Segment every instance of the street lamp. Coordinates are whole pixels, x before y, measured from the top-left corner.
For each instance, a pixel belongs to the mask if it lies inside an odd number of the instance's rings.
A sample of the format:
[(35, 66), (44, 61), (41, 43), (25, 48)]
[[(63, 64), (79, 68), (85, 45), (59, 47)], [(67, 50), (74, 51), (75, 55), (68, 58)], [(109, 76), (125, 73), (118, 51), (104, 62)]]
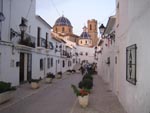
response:
[(105, 28), (103, 24), (101, 24), (99, 28), (100, 34), (103, 35)]
[(22, 20), (20, 25), (19, 26), (21, 33), (21, 43), (23, 40), (25, 31), (27, 30), (27, 26), (23, 20)]
[(97, 46), (94, 48), (95, 50), (94, 56), (96, 60), (98, 60), (97, 56), (98, 58), (97, 53), (97, 51), (98, 47)]

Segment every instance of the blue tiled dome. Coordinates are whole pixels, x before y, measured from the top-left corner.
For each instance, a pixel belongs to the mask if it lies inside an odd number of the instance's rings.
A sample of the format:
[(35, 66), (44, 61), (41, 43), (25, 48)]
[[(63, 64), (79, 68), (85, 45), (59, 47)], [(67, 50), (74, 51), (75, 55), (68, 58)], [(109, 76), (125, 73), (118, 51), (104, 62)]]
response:
[(79, 36), (83, 39), (90, 39), (91, 38), (89, 34), (86, 32), (81, 32), (83, 33)]
[(59, 17), (57, 20), (56, 19), (55, 26), (60, 25), (64, 25), (72, 27), (71, 23), (70, 22), (66, 17), (62, 16), (63, 17)]

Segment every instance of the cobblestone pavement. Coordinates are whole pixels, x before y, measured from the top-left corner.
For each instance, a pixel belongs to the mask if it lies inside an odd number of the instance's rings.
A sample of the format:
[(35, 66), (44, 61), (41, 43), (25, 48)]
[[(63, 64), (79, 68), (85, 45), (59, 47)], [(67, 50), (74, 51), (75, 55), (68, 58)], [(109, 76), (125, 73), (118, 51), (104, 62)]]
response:
[(45, 84), (44, 80), (40, 83), (41, 87), (37, 90), (33, 90), (31, 89), (29, 84), (27, 83), (18, 87), (16, 91), (14, 93), (14, 98), (12, 99), (8, 102), (1, 105), (0, 106), (0, 113), (126, 113), (118, 101), (116, 96), (111, 92), (108, 89), (108, 85), (103, 82), (101, 78), (96, 75), (94, 77), (94, 85), (91, 95), (90, 93), (89, 104), (87, 108), (82, 108), (79, 106), (77, 98), (73, 92), (71, 88), (71, 84), (73, 84), (77, 85), (81, 79), (83, 77), (79, 74), (74, 74), (72, 75), (63, 75), (63, 79), (55, 79), (52, 84)]

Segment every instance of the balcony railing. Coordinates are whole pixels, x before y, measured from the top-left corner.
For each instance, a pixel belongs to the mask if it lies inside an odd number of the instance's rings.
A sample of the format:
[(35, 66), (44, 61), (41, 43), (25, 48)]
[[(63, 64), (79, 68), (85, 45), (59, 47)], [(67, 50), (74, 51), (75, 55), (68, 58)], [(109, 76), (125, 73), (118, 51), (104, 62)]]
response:
[(24, 38), (21, 42), (21, 39), (19, 39), (18, 44), (19, 44), (31, 47), (35, 48), (35, 37), (32, 36), (28, 34), (26, 34), (26, 38)]

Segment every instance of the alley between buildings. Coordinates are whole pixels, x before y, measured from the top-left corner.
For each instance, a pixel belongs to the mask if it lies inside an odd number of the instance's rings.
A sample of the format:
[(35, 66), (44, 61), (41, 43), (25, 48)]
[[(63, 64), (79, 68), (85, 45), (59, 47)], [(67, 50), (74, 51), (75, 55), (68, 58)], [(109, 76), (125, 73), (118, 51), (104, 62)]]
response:
[(42, 86), (37, 90), (33, 90), (31, 89), (29, 84), (27, 83), (22, 85), (18, 87), (16, 91), (15, 90), (14, 98), (10, 101), (1, 105), (0, 106), (0, 113), (125, 113), (125, 112), (117, 99), (117, 98), (108, 88), (108, 84), (104, 83), (102, 79), (97, 75), (94, 75), (94, 87), (91, 93), (88, 107), (84, 109), (80, 107), (78, 103), (77, 98), (73, 92), (72, 87), (71, 89), (71, 84), (73, 84), (77, 85), (78, 83), (82, 78), (81, 74), (73, 74), (71, 75), (63, 75), (63, 79), (55, 79), (52, 84), (47, 84), (46, 85), (44, 81), (41, 81), (40, 85)]

